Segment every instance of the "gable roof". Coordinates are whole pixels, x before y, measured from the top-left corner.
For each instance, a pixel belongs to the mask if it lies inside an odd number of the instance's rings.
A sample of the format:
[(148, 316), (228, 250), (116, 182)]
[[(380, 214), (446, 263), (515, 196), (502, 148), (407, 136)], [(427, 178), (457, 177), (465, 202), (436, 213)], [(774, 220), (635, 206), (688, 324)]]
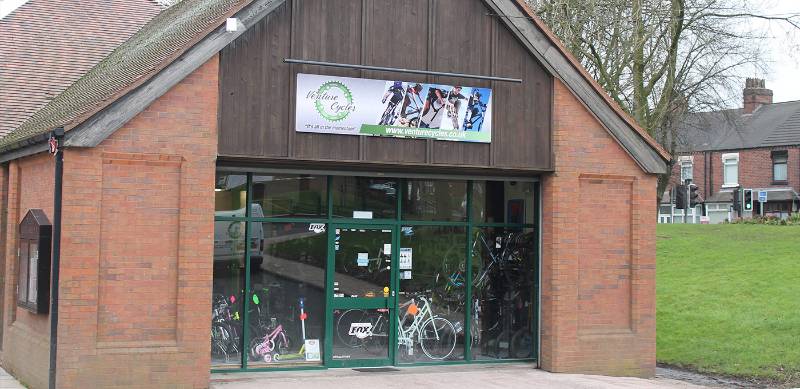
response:
[(796, 145), (800, 145), (800, 101), (787, 102), (764, 105), (751, 114), (744, 114), (742, 109), (738, 109), (696, 113), (689, 115), (681, 124), (678, 131), (678, 152), (728, 150)]
[[(211, 57), (286, 0), (184, 0), (155, 18), (130, 39), (11, 134), (0, 140), (0, 162), (23, 155), (23, 151), (7, 152), (25, 147), (32, 148), (27, 152), (36, 152), (34, 145), (44, 141), (50, 129), (63, 125), (67, 131), (66, 146), (95, 146)], [(501, 18), (512, 32), (552, 75), (564, 83), (645, 171), (651, 173), (664, 173), (669, 155), (612, 101), (522, 0), (484, 0)], [(242, 27), (235, 32), (226, 32), (222, 22), (234, 13)]]
[(113, 50), (165, 8), (152, 0), (111, 0), (101, 1), (47, 0), (31, 0), (0, 20), (0, 105), (0, 138), (18, 127), (27, 119), (84, 74)]

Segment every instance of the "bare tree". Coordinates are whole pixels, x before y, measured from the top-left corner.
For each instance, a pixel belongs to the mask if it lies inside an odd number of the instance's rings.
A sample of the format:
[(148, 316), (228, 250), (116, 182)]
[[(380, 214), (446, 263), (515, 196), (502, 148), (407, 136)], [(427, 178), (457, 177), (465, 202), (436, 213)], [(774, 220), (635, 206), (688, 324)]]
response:
[[(763, 19), (782, 22), (800, 30), (800, 15), (760, 15), (752, 0), (526, 0), (613, 99), (628, 112), (672, 155), (676, 153), (679, 140), (678, 127), (685, 114), (728, 106), (731, 92), (741, 87), (739, 75), (744, 69), (763, 68), (765, 63), (762, 42), (766, 34), (748, 27), (750, 19)], [(659, 198), (667, 187), (670, 174), (659, 176)]]

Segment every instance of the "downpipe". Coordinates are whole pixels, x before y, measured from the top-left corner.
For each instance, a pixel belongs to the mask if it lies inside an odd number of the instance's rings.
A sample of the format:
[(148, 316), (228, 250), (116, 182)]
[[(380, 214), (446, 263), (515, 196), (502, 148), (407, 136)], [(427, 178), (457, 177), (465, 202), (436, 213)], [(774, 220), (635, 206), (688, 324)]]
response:
[(49, 142), (50, 148), (50, 152), (54, 154), (55, 162), (54, 193), (54, 216), (52, 234), (51, 294), (50, 309), (50, 340), (49, 363), (49, 389), (56, 389), (56, 371), (58, 330), (58, 312), (61, 238), (62, 214), (63, 153), (64, 127), (58, 127), (52, 131)]

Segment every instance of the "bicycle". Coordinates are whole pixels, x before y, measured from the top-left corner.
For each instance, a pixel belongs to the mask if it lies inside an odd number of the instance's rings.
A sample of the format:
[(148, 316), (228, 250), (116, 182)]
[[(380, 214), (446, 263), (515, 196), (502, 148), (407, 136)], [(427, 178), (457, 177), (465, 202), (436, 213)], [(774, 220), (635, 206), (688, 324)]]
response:
[(522, 281), (521, 277), (524, 272), (520, 271), (523, 264), (530, 255), (528, 251), (533, 249), (527, 246), (532, 245), (532, 241), (529, 233), (513, 232), (507, 233), (494, 239), (495, 247), (491, 246), (484, 232), (478, 230), (473, 241), (473, 258), (481, 257), (482, 251), (486, 253), (489, 259), (488, 263), (479, 274), (473, 286), (479, 290), (485, 290), (490, 279), (490, 276), (495, 273), (500, 273), (507, 283), (506, 287), (514, 287)]
[[(433, 360), (443, 360), (451, 355), (455, 349), (458, 332), (455, 327), (449, 320), (434, 314), (429, 299), (418, 295), (405, 303), (400, 305), (399, 309), (407, 309), (402, 317), (398, 316), (398, 348), (405, 347), (406, 355), (413, 355), (414, 346), (418, 344), (426, 356)], [(379, 350), (385, 348), (388, 341), (388, 320), (384, 310), (373, 312), (361, 309), (350, 309), (340, 315), (336, 328), (337, 336), (343, 345), (353, 348), (361, 348), (369, 351), (375, 348)], [(352, 334), (353, 323), (369, 324), (369, 329)], [(417, 305), (417, 297), (421, 303)]]
[[(337, 336), (342, 345), (352, 348), (361, 348), (370, 351), (373, 349), (380, 349), (385, 346), (388, 341), (389, 328), (387, 315), (382, 314), (388, 311), (388, 309), (380, 309), (373, 312), (362, 309), (348, 309), (341, 314), (337, 320), (336, 329)], [(356, 333), (352, 333), (354, 323), (364, 324), (369, 322), (369, 329), (363, 329)]]
[(232, 306), (235, 302), (235, 297), (226, 298), (224, 295), (213, 295), (212, 302), (212, 321), (211, 336), (212, 356), (222, 360), (226, 363), (237, 360), (240, 354), (240, 346), (241, 338), (237, 329), (238, 325), (235, 322), (239, 320), (238, 312), (234, 312)]
[[(413, 355), (414, 346), (416, 342), (428, 358), (435, 360), (444, 360), (452, 354), (455, 348), (457, 340), (457, 332), (455, 326), (448, 320), (434, 314), (429, 300), (421, 295), (417, 295), (407, 302), (400, 305), (400, 309), (407, 308), (402, 318), (398, 317), (398, 347), (406, 347), (406, 355)], [(407, 323), (408, 317), (412, 317), (411, 322)], [(416, 304), (417, 297), (421, 304)]]
[[(419, 127), (419, 122), (423, 108), (424, 102), (419, 94), (422, 90), (422, 85), (416, 84), (415, 86), (406, 88), (406, 92), (400, 112), (399, 118), (396, 118), (399, 125), (406, 127)], [(407, 109), (413, 104), (412, 110)]]
[(263, 337), (255, 337), (250, 341), (249, 353), (251, 360), (263, 359), (267, 363), (274, 361), (280, 360), (280, 354), (286, 354), (290, 347), (290, 343), (289, 338), (284, 331), (283, 326), (279, 324), (273, 319), (273, 330)]

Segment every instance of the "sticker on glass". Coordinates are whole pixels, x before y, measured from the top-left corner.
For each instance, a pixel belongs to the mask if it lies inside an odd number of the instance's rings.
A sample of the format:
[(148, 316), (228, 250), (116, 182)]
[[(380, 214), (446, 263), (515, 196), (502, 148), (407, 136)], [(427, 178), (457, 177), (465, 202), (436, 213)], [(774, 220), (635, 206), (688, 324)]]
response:
[(383, 246), (383, 254), (386, 255), (391, 255), (392, 246), (391, 243), (385, 243)]
[(319, 234), (325, 232), (327, 226), (323, 223), (311, 223), (309, 226), (309, 231)]
[(358, 253), (357, 262), (357, 266), (362, 267), (367, 267), (369, 263), (369, 260), (368, 253)]
[(400, 248), (399, 267), (400, 270), (408, 270), (413, 268), (412, 259), (413, 255), (412, 248)]
[(364, 339), (368, 337), (372, 336), (372, 323), (366, 322), (368, 323), (352, 323), (349, 330), (348, 335), (353, 336), (359, 339)]
[(356, 219), (372, 219), (373, 217), (373, 212), (371, 211), (353, 211), (353, 218)]

